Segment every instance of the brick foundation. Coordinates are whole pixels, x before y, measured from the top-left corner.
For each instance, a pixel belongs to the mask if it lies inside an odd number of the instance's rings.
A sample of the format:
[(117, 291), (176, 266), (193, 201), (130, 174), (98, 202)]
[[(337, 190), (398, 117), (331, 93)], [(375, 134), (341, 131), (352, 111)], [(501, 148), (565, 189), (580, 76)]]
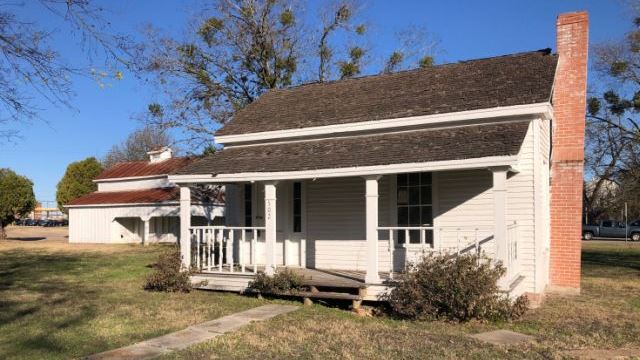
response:
[(588, 41), (588, 16), (585, 11), (560, 15), (557, 20), (557, 51), (559, 55), (559, 62), (555, 81), (553, 99), (554, 115), (553, 119), (552, 148), (550, 212), (551, 236), (550, 263), (550, 290), (559, 290), (572, 293), (579, 292), (580, 286), (581, 256), (581, 231), (583, 184), (584, 140), (587, 75)]

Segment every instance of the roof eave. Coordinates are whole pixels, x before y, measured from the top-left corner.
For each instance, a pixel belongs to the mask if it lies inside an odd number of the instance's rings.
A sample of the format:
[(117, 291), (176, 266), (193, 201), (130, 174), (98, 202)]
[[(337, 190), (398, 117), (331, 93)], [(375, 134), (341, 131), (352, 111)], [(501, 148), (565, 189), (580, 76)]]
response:
[(401, 173), (436, 171), (482, 169), (488, 169), (498, 167), (506, 167), (513, 172), (517, 172), (518, 155), (500, 155), (480, 158), (450, 160), (415, 163), (403, 163), (384, 165), (353, 167), (331, 168), (312, 170), (277, 172), (262, 172), (223, 174), (214, 175), (210, 174), (176, 175), (170, 175), (169, 180), (177, 184), (222, 183), (289, 180), (347, 177), (373, 175), (385, 175)]
[(540, 116), (544, 119), (551, 119), (553, 111), (552, 104), (548, 101), (539, 103), (489, 108), (448, 113), (378, 120), (310, 127), (251, 133), (247, 133), (216, 136), (216, 142), (220, 144), (234, 144), (263, 141), (270, 141), (278, 139), (287, 139), (349, 133), (368, 131), (399, 129), (423, 125), (431, 125), (448, 124), (465, 121), (495, 119), (499, 118), (525, 116)]

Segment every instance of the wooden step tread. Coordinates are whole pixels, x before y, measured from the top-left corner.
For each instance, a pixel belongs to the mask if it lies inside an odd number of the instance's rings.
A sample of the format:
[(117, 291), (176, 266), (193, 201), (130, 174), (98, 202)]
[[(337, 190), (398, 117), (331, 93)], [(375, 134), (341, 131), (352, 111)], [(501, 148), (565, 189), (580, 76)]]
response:
[(353, 294), (337, 292), (326, 292), (320, 291), (322, 292), (298, 292), (292, 295), (295, 296), (310, 298), (325, 299), (350, 300), (362, 300), (363, 296)]

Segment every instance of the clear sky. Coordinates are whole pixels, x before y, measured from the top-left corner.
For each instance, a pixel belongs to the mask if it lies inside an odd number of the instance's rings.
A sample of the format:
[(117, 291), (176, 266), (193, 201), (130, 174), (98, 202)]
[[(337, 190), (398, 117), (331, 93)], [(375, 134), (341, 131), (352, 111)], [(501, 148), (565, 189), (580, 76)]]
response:
[[(380, 52), (391, 52), (394, 47), (393, 33), (409, 25), (424, 26), (441, 40), (438, 63), (485, 57), (546, 48), (555, 48), (555, 17), (562, 12), (584, 10), (589, 11), (591, 24), (590, 37), (593, 44), (621, 37), (630, 28), (630, 16), (622, 0), (551, 0), (523, 1), (511, 0), (489, 1), (456, 0), (440, 1), (413, 0), (397, 1), (371, 0), (366, 6), (364, 15), (373, 26), (370, 30)], [(37, 199), (43, 201), (55, 200), (55, 187), (70, 162), (93, 156), (102, 157), (112, 145), (120, 142), (134, 129), (141, 125), (131, 117), (144, 111), (147, 105), (158, 96), (149, 85), (126, 73), (123, 80), (112, 83), (110, 87), (100, 88), (94, 80), (80, 78), (75, 81), (74, 109), (54, 106), (40, 101), (41, 116), (46, 122), (36, 122), (24, 129), (23, 138), (15, 143), (0, 143), (0, 168), (8, 167), (32, 179)], [(129, 1), (112, 0), (102, 2), (109, 11), (108, 16), (116, 31), (137, 34), (145, 23), (150, 23), (176, 34), (182, 32), (185, 24), (199, 7), (195, 6), (196, 1), (143, 0)], [(81, 55), (76, 44), (49, 15), (28, 3), (20, 12), (37, 23), (61, 29), (55, 35), (53, 46), (65, 57), (72, 59)]]

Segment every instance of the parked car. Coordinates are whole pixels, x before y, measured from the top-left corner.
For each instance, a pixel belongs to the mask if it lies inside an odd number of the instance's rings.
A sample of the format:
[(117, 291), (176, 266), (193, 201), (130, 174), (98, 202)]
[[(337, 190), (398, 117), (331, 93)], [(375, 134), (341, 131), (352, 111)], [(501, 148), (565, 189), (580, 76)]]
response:
[(45, 224), (42, 226), (49, 227), (54, 227), (61, 226), (61, 224), (60, 222), (56, 220), (50, 219), (51, 220), (47, 220)]
[(38, 220), (36, 224), (38, 226), (46, 226), (48, 220), (40, 219), (42, 220)]
[(21, 219), (17, 219), (14, 221), (14, 225), (19, 226), (25, 225), (24, 224), (25, 220)]
[(66, 219), (64, 219), (60, 221), (60, 226), (68, 226), (69, 224), (68, 220)]
[(632, 241), (640, 241), (640, 221), (633, 222), (627, 226), (625, 223), (613, 220), (602, 220), (596, 225), (583, 225), (583, 229), (582, 231), (584, 240), (590, 240), (596, 237), (611, 238), (624, 238), (628, 236)]
[(33, 219), (26, 219), (23, 225), (26, 226), (35, 226), (37, 225), (37, 221)]

